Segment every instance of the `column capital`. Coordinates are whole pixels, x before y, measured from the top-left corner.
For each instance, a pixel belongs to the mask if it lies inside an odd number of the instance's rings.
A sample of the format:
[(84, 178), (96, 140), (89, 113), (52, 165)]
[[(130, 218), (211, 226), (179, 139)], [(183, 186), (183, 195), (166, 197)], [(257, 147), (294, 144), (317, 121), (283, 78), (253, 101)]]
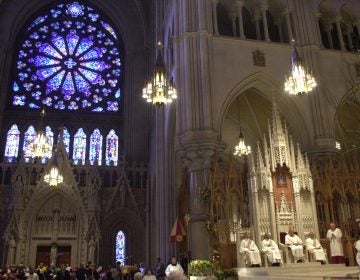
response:
[(235, 20), (238, 14), (237, 11), (232, 11), (229, 13), (229, 17), (230, 15), (231, 20)]
[(344, 22), (343, 21), (343, 17), (341, 16), (336, 16), (335, 18), (335, 22), (338, 23)]
[(260, 7), (260, 9), (263, 13), (265, 11), (266, 13), (267, 9), (268, 11), (269, 5), (264, 3), (265, 4), (261, 4)]

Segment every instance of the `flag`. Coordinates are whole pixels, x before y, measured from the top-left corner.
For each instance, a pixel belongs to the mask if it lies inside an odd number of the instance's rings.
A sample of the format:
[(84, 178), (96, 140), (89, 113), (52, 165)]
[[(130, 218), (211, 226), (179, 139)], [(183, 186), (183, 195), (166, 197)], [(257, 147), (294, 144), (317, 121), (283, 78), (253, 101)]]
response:
[(186, 236), (186, 233), (182, 225), (180, 220), (177, 217), (174, 225), (171, 231), (170, 236), (170, 241), (173, 242), (179, 242), (183, 241), (185, 236)]

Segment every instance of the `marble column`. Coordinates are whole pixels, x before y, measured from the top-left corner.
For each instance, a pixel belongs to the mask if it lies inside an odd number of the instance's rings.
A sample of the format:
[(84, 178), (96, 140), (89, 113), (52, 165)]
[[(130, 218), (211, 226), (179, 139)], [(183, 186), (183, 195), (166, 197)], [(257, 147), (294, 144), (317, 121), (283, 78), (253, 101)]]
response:
[(236, 3), (238, 15), (238, 20), (239, 28), (240, 38), (242, 39), (246, 39), (245, 33), (244, 31), (244, 27), (242, 11), (245, 1), (243, 0), (237, 0)]
[(321, 34), (320, 25), (319, 21), (321, 17), (321, 13), (315, 13), (315, 21), (316, 29), (317, 33), (318, 41), (320, 48), (323, 48), (324, 47), (322, 42), (322, 38)]
[(343, 18), (341, 17), (336, 17), (336, 26), (337, 30), (338, 38), (340, 45), (340, 49), (344, 51), (345, 49), (346, 51), (345, 46), (342, 33), (341, 27), (341, 23), (343, 20)]
[(330, 49), (334, 49), (334, 46), (332, 38), (331, 32), (333, 28), (334, 27), (330, 24), (329, 23), (326, 27), (326, 33), (329, 44)]
[(285, 9), (284, 12), (285, 17), (286, 21), (287, 28), (289, 40), (289, 44), (294, 38), (293, 36), (291, 20), (290, 11), (289, 9)]
[(237, 37), (236, 23), (236, 19), (237, 15), (236, 12), (232, 12), (231, 11), (230, 16), (232, 27), (232, 32), (234, 37)]
[(219, 35), (218, 25), (217, 14), (217, 5), (219, 1), (220, 0), (212, 0), (212, 7), (213, 23), (213, 29), (214, 29), (213, 31), (215, 35)]
[(267, 17), (266, 14), (267, 16), (268, 5), (261, 5), (261, 12), (263, 21), (263, 25), (265, 37), (265, 41), (271, 41), (269, 36), (269, 32), (268, 27)]

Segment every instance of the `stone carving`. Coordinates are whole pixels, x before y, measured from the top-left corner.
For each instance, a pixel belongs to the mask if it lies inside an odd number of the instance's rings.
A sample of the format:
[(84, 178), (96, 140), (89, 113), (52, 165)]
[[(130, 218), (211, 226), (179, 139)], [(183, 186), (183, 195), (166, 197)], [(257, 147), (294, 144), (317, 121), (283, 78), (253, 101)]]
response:
[(257, 50), (253, 52), (253, 62), (254, 66), (264, 66), (262, 67), (266, 66), (265, 55), (264, 53), (259, 50)]
[(95, 251), (96, 247), (96, 243), (94, 239), (94, 236), (92, 235), (88, 243), (88, 260), (89, 262), (94, 263)]
[(7, 258), (7, 264), (10, 265), (14, 265), (15, 263), (15, 256), (16, 246), (16, 242), (13, 236), (11, 234), (10, 236), (7, 245), (8, 245)]

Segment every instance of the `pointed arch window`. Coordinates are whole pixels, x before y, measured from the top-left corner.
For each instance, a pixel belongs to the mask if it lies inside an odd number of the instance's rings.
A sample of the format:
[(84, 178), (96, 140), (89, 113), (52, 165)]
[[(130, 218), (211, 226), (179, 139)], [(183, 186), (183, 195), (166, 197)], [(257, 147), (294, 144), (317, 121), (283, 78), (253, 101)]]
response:
[[(30, 142), (31, 144), (35, 139), (37, 135), (37, 133), (34, 127), (35, 126), (30, 125), (26, 131), (24, 135), (23, 152), (24, 150), (25, 158), (29, 158), (31, 157), (29, 149)], [(28, 161), (27, 159), (26, 161)]]
[[(69, 133), (67, 128), (65, 126), (63, 129), (63, 142), (67, 153), (69, 154), (70, 144), (70, 133)], [(59, 133), (58, 136), (58, 143), (60, 138), (61, 133)]]
[(86, 152), (86, 135), (81, 127), (77, 130), (77, 132), (74, 137), (73, 152), (73, 160), (75, 164), (80, 164), (84, 165), (85, 164)]
[(117, 166), (118, 162), (118, 146), (119, 144), (118, 137), (115, 132), (114, 130), (111, 130), (107, 136), (106, 139), (106, 165), (110, 166), (111, 165)]
[(18, 156), (19, 148), (20, 136), (20, 132), (17, 125), (15, 124), (11, 126), (11, 127), (7, 133), (7, 137), (5, 151), (5, 157), (7, 162), (13, 162)]
[(121, 230), (119, 231), (118, 231), (116, 235), (115, 252), (115, 260), (116, 262), (119, 261), (124, 265), (125, 257), (126, 240), (124, 232)]
[(103, 164), (102, 163), (102, 145), (103, 137), (101, 134), (99, 129), (95, 129), (91, 135), (90, 138), (89, 160), (91, 165), (93, 165), (97, 159), (99, 165)]
[(13, 105), (33, 109), (38, 109), (44, 106), (57, 110), (80, 110), (94, 112), (116, 112), (119, 108), (121, 85), (121, 65), (120, 41), (114, 29), (103, 14), (92, 7), (76, 1), (67, 1), (63, 4), (59, 1), (37, 16), (23, 33), (16, 56), (15, 73), (11, 88)]
[[(49, 143), (53, 148), (54, 138), (54, 133), (53, 133), (51, 128), (50, 126), (46, 126), (45, 131), (45, 135), (47, 143)], [(47, 159), (51, 158), (52, 154), (52, 150), (50, 153), (46, 155), (42, 158), (42, 159), (43, 164), (46, 160)]]

